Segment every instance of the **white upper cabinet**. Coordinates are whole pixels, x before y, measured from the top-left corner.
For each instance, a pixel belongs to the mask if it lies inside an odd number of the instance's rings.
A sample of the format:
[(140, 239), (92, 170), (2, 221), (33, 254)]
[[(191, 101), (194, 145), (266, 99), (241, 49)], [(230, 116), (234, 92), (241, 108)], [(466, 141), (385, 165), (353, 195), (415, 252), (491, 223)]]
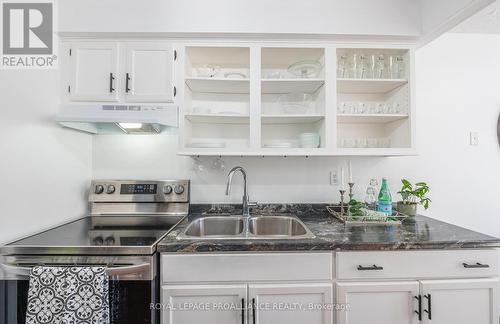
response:
[(498, 285), (498, 279), (492, 278), (490, 279), (439, 280), (435, 280), (421, 281), (421, 285), (423, 314), (423, 324), (446, 324), (450, 323), (457, 324), (495, 324), (499, 322), (496, 316), (496, 307), (498, 307), (496, 300), (496, 292)]
[(125, 88), (126, 100), (132, 102), (173, 102), (174, 95), (173, 72), (174, 50), (171, 44), (158, 42), (152, 43), (128, 44), (126, 48), (126, 57)]
[(98, 102), (143, 102), (170, 103), (174, 101), (175, 94), (174, 81), (174, 50), (172, 44), (160, 41), (154, 42), (142, 42), (136, 41), (118, 42), (104, 41), (100, 42), (74, 41), (69, 46), (70, 59), (68, 92), (70, 101)]
[(114, 42), (80, 42), (72, 45), (70, 52), (70, 86), (69, 90), (70, 96), (70, 100), (79, 101), (118, 101), (118, 95), (119, 81), (118, 76), (119, 64), (118, 43)]

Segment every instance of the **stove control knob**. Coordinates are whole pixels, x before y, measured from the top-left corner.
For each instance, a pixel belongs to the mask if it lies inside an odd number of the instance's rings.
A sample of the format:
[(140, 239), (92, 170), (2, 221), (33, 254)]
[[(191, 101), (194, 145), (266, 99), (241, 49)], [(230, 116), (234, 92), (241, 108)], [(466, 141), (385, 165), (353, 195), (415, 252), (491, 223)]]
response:
[(184, 191), (185, 190), (183, 185), (176, 185), (174, 188), (174, 192), (177, 194), (182, 194)]
[(168, 185), (164, 186), (163, 191), (163, 193), (166, 195), (171, 194), (173, 190), (172, 187), (173, 186)]
[(104, 186), (102, 185), (96, 185), (95, 188), (94, 193), (97, 194), (102, 194), (104, 191)]
[(115, 244), (115, 240), (114, 237), (110, 236), (111, 237), (107, 237), (105, 240), (106, 245), (111, 246)]
[(94, 237), (93, 243), (94, 241), (94, 244), (98, 246), (102, 246), (104, 242), (102, 237), (100, 236), (95, 238)]
[(107, 188), (106, 192), (108, 193), (106, 194), (113, 194), (115, 191), (116, 190), (114, 185), (108, 185)]

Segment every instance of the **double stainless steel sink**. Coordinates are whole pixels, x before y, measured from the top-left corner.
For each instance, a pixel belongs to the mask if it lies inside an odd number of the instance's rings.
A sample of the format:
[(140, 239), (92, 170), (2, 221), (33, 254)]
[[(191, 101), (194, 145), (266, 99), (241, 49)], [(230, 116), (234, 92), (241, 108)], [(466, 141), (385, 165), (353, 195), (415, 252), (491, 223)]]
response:
[(271, 239), (296, 239), (315, 238), (313, 234), (301, 220), (294, 216), (252, 216), (248, 217), (236, 216), (212, 216), (202, 217), (194, 220), (189, 224), (185, 230), (178, 235), (178, 239)]

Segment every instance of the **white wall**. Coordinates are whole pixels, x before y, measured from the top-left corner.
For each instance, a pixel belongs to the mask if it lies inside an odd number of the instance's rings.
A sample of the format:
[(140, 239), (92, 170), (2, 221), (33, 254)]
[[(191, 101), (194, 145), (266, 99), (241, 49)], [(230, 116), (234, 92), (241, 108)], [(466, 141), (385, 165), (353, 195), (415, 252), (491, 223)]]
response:
[[(497, 89), (500, 82), (500, 54), (500, 36), (448, 34), (417, 52), (417, 105), (418, 147), (420, 155), (415, 157), (369, 158), (352, 158), (358, 198), (363, 198), (363, 192), (370, 177), (388, 176), (394, 196), (401, 177), (427, 181), (432, 188), (433, 207), (425, 214), (500, 237), (500, 226), (491, 226), (492, 222), (498, 221), (498, 211), (492, 206), (500, 194), (500, 150), (496, 140), (496, 123), (500, 108), (500, 94)], [(238, 202), (242, 193), (237, 191), (229, 198), (224, 197), (225, 174), (211, 170), (210, 165), (213, 159), (204, 159), (207, 171), (199, 173), (192, 170), (191, 158), (176, 156), (177, 135), (160, 136), (94, 136), (93, 156), (94, 178), (189, 178), (193, 180), (193, 202)], [(248, 169), (251, 198), (263, 202), (326, 202), (338, 200), (337, 188), (329, 185), (329, 171), (346, 161), (338, 158), (229, 158), (225, 159), (228, 168), (238, 164)], [(471, 130), (480, 132), (480, 146), (469, 146), (469, 134)]]
[(423, 36), (420, 40), (420, 44), (424, 45), (458, 25), (469, 17), (493, 3), (495, 0), (420, 0), (421, 29)]
[(91, 140), (89, 136), (65, 130), (55, 124), (54, 116), (58, 109), (59, 97), (59, 71), (37, 70), (26, 71), (12, 70), (0, 70), (0, 244), (19, 237), (83, 215), (86, 207), (85, 198), (91, 175)]
[(307, 0), (181, 0), (150, 0), (146, 1), (128, 0), (64, 0), (58, 2), (59, 6), (60, 32), (179, 32), (188, 33), (192, 32), (209, 33), (214, 32), (229, 33), (292, 33), (325, 34), (394, 35), (403, 36), (418, 36), (420, 32), (419, 2), (412, 0)]

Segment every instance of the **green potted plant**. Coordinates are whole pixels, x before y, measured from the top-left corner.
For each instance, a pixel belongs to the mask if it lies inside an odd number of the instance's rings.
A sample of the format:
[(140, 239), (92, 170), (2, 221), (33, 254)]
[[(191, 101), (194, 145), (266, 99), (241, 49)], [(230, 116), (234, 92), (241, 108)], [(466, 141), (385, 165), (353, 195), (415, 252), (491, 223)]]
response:
[(419, 182), (413, 185), (406, 179), (402, 179), (402, 187), (398, 194), (400, 194), (402, 198), (402, 201), (399, 201), (396, 208), (398, 211), (409, 216), (416, 216), (417, 214), (418, 204), (422, 205), (424, 209), (428, 209), (431, 201), (427, 196), (430, 190), (429, 186), (424, 182)]

